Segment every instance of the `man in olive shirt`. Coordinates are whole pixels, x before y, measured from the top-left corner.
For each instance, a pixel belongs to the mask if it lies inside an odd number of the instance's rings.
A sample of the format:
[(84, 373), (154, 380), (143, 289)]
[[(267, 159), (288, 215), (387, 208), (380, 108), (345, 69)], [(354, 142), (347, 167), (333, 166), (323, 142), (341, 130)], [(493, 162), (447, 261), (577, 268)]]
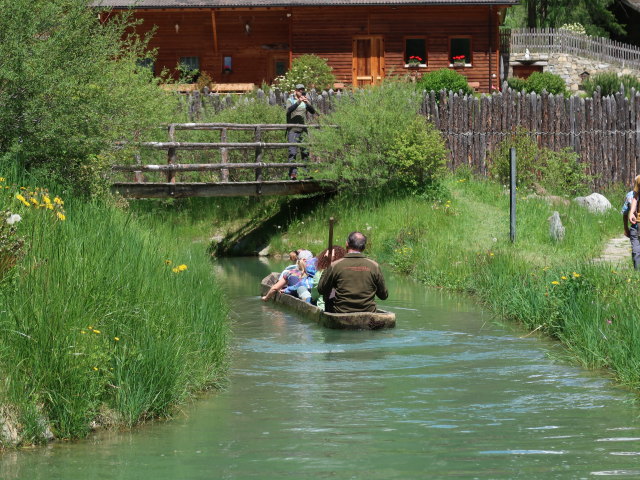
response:
[(323, 273), (318, 286), (318, 292), (323, 295), (325, 299), (329, 299), (333, 288), (335, 291), (335, 298), (327, 303), (327, 311), (337, 313), (376, 312), (375, 295), (383, 300), (387, 299), (388, 293), (381, 270), (378, 264), (367, 257), (362, 253), (366, 245), (366, 238), (361, 232), (352, 232), (349, 236), (347, 242), (347, 254), (343, 258), (332, 263)]

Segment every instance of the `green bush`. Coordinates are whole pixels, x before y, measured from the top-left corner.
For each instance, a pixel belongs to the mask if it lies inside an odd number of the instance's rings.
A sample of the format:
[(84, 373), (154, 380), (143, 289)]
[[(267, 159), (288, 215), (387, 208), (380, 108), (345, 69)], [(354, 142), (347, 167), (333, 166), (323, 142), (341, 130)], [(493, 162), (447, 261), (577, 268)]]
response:
[(427, 73), (417, 82), (417, 87), (421, 90), (425, 90), (428, 92), (435, 91), (439, 100), (439, 95), (442, 90), (449, 92), (459, 93), (460, 91), (465, 95), (469, 95), (473, 93), (473, 89), (469, 85), (466, 77), (454, 70), (446, 68)]
[(510, 173), (510, 151), (512, 147), (516, 149), (517, 183), (518, 188), (536, 190), (542, 188), (549, 193), (561, 195), (573, 195), (585, 193), (594, 178), (587, 174), (585, 165), (579, 162), (578, 155), (568, 148), (558, 152), (538, 146), (534, 136), (524, 129), (520, 127), (514, 134), (504, 139), (489, 157), (489, 170), (492, 177), (504, 184), (509, 183)]
[(518, 92), (527, 91), (527, 80), (523, 78), (519, 77), (511, 77), (507, 79), (507, 83), (509, 87), (510, 88)]
[(94, 195), (109, 169), (98, 157), (102, 152), (112, 150), (116, 140), (133, 140), (147, 130), (157, 130), (157, 125), (172, 114), (174, 102), (167, 102), (168, 95), (159, 89), (150, 69), (138, 66), (141, 59), (148, 58), (145, 40), (126, 33), (134, 23), (128, 14), (114, 16), (103, 24), (98, 21), (95, 10), (87, 8), (86, 0), (57, 0), (33, 2), (28, 0), (0, 1), (0, 120), (0, 159), (6, 164), (20, 164), (21, 168), (38, 171), (49, 181), (54, 180), (84, 195)]
[(535, 92), (539, 94), (545, 91), (548, 93), (555, 95), (562, 95), (566, 96), (568, 94), (565, 81), (558, 75), (548, 72), (535, 72), (530, 75), (526, 81), (526, 90), (529, 92)]
[(386, 82), (379, 86), (357, 91), (337, 103), (332, 114), (320, 118), (322, 124), (336, 125), (340, 128), (324, 128), (310, 133), (311, 151), (329, 165), (328, 177), (339, 178), (348, 181), (359, 181), (369, 185), (384, 184), (390, 181), (419, 188), (438, 176), (440, 167), (446, 157), (446, 150), (439, 132), (428, 126), (417, 110), (420, 96), (412, 84), (397, 82)]
[(405, 130), (394, 132), (387, 154), (387, 163), (388, 167), (398, 179), (398, 184), (403, 187), (408, 187), (414, 189), (419, 188), (429, 183), (431, 179), (439, 177), (443, 173), (447, 154), (444, 143), (438, 131), (422, 117), (416, 117)]
[(599, 88), (601, 96), (607, 96), (614, 95), (620, 91), (621, 87), (624, 89), (625, 94), (628, 98), (630, 97), (632, 88), (640, 92), (640, 80), (634, 76), (628, 75), (624, 75), (620, 76), (614, 72), (604, 72), (595, 75), (584, 82), (584, 87), (585, 91), (589, 97), (592, 97)]
[(273, 86), (283, 91), (288, 92), (294, 90), (296, 84), (304, 84), (307, 89), (326, 90), (332, 88), (335, 82), (335, 77), (332, 72), (332, 68), (328, 65), (327, 60), (311, 54), (307, 54), (299, 57), (293, 60), (291, 68), (286, 72), (284, 76), (277, 77)]
[(588, 193), (589, 186), (595, 178), (586, 172), (586, 166), (580, 162), (577, 153), (567, 147), (558, 152), (546, 149), (545, 162), (542, 168), (543, 185), (546, 190), (560, 194), (577, 195)]

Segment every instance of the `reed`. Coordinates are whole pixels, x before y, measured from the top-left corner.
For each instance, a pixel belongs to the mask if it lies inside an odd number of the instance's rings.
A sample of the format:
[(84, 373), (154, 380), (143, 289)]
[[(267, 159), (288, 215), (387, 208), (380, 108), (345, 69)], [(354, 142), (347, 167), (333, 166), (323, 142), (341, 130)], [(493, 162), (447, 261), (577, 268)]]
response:
[(24, 425), (22, 443), (43, 441), (46, 423), (58, 438), (73, 438), (85, 435), (95, 423), (133, 425), (144, 419), (170, 415), (174, 408), (195, 392), (219, 384), (224, 376), (228, 328), (226, 305), (203, 248), (190, 242), (178, 243), (159, 222), (151, 229), (142, 225), (134, 214), (102, 204), (66, 202), (66, 221), (58, 221), (46, 210), (34, 211), (24, 207), (21, 231), (26, 238), (25, 254), (11, 281), (0, 289), (0, 367), (6, 380), (0, 392), (1, 402), (17, 411), (17, 420)]

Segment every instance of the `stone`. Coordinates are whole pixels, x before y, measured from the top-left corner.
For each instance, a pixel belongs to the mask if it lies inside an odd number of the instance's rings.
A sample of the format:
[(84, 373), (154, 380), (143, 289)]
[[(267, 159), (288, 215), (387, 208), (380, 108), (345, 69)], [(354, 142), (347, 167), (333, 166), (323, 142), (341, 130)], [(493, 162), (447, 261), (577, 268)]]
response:
[(0, 446), (14, 446), (18, 444), (21, 439), (19, 434), (15, 417), (8, 408), (0, 408)]
[(268, 246), (267, 246), (258, 252), (258, 256), (264, 257), (269, 255), (270, 249), (271, 248), (269, 244)]
[(612, 206), (608, 199), (602, 195), (598, 193), (592, 193), (591, 195), (584, 197), (576, 197), (574, 200), (576, 203), (588, 209), (592, 213), (602, 213), (607, 211), (612, 208)]
[(558, 211), (554, 211), (548, 219), (549, 223), (549, 233), (552, 240), (557, 241), (563, 241), (565, 234), (565, 228), (563, 225)]

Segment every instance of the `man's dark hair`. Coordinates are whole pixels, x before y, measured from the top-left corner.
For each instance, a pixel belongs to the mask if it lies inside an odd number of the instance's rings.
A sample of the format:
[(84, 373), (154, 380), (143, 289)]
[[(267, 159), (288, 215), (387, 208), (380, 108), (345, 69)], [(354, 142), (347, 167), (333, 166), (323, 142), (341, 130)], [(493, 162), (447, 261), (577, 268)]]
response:
[(365, 249), (366, 245), (366, 237), (362, 233), (358, 232), (351, 232), (348, 237), (347, 244), (348, 248), (361, 252)]

